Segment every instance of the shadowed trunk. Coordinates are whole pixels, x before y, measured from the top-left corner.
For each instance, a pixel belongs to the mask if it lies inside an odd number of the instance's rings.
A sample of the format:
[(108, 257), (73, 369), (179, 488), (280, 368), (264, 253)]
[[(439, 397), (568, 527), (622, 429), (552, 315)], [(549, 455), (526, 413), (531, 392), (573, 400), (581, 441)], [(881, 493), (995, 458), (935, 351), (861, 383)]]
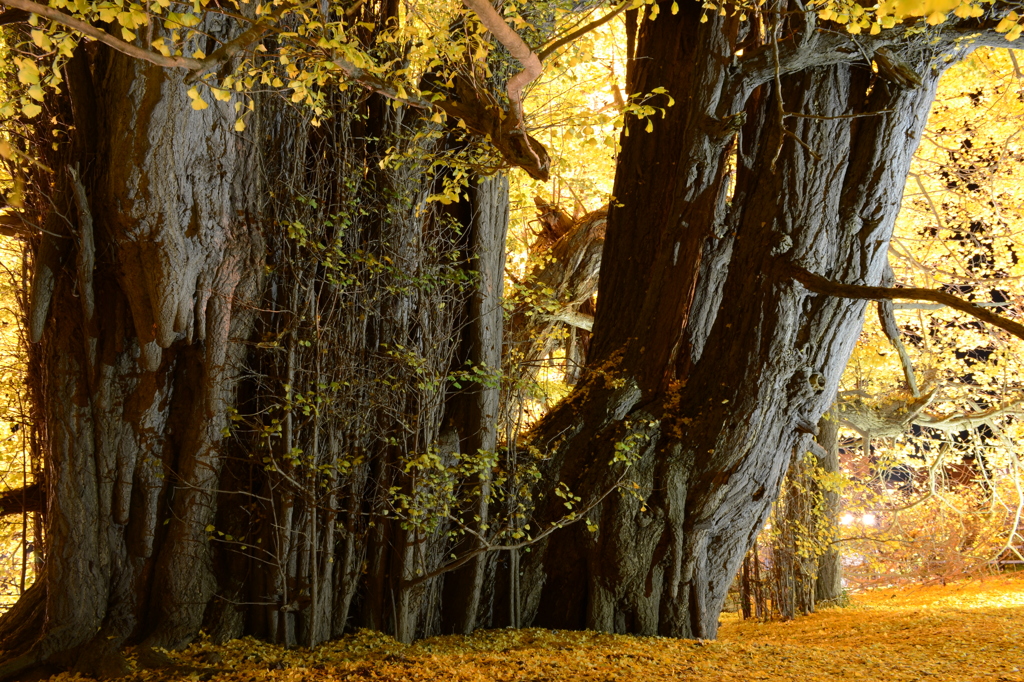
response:
[[(47, 546), (43, 635), (21, 661), (46, 660), (102, 674), (116, 674), (125, 666), (116, 649), (143, 627), (154, 645), (179, 646), (196, 635), (215, 585), (204, 527), (212, 521), (220, 462), (216, 454), (244, 348), (230, 339), (248, 336), (253, 316), (243, 304), (259, 287), (262, 240), (251, 221), (260, 201), (252, 148), (231, 131), (235, 114), (229, 103), (194, 112), (178, 75), (99, 51), (89, 66), (86, 51), (80, 48), (67, 71), (78, 141), (69, 158), (57, 159), (53, 210), (44, 213), (49, 230), (40, 239), (29, 314), (31, 339), (40, 343), (37, 398), (45, 419), (44, 457), (47, 467)], [(215, 34), (224, 27), (210, 22)]]

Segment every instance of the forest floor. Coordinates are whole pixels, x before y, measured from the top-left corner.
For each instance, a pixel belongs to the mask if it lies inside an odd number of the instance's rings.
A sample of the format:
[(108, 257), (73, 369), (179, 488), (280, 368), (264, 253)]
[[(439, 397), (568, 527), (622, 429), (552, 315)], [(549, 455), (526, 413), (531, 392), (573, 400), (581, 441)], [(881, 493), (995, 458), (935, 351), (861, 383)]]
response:
[[(536, 629), (480, 631), (469, 637), (437, 637), (406, 646), (378, 633), (365, 631), (311, 650), (287, 650), (245, 638), (217, 646), (202, 642), (175, 656), (181, 666), (176, 670), (143, 670), (128, 678), (140, 682), (202, 681), (245, 682), (413, 682), (566, 681), (623, 682), (779, 680), (855, 680), (953, 682), (1024, 682), (1024, 574), (949, 585), (878, 590), (853, 596), (850, 607), (828, 609), (788, 622), (741, 622), (735, 614), (723, 614), (719, 640), (705, 642)], [(69, 674), (52, 679), (74, 679)]]

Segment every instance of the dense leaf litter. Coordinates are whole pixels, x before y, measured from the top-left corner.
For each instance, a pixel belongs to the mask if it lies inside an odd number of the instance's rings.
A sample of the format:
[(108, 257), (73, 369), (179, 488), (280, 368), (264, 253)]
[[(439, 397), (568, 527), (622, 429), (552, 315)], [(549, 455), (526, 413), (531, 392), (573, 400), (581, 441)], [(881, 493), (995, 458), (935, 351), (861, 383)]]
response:
[[(1000, 576), (967, 583), (875, 591), (853, 596), (850, 607), (825, 609), (789, 622), (740, 621), (735, 614), (723, 614), (719, 641), (708, 642), (536, 629), (480, 631), (469, 637), (436, 637), (407, 646), (379, 633), (363, 631), (312, 650), (289, 650), (247, 638), (218, 646), (204, 641), (171, 656), (176, 668), (140, 669), (128, 679), (139, 682), (164, 682), (192, 680), (235, 682), (349, 681), (408, 682), (478, 682), (493, 681), (554, 682), (563, 680), (660, 682), (670, 680), (730, 681), (765, 680), (863, 680), (951, 682), (1024, 682), (1024, 576)], [(65, 673), (51, 679), (68, 681), (77, 677)]]

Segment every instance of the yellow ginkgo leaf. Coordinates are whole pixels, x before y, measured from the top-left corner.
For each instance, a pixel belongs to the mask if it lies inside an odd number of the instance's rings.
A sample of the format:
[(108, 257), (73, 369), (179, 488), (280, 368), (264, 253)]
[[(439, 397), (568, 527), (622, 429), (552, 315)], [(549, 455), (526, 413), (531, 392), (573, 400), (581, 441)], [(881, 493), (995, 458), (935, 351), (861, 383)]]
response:
[[(1018, 19), (1019, 18), (1016, 12), (1012, 12), (1002, 19), (996, 27), (996, 32), (1005, 33), (1011, 30), (1015, 26)], [(19, 77), (20, 79), (20, 72)]]
[(199, 93), (197, 88), (194, 85), (187, 93), (191, 100), (191, 105), (194, 110), (202, 110), (208, 108), (208, 103), (204, 101)]
[(37, 65), (31, 60), (25, 59), (21, 61), (18, 77), (19, 82), (28, 85), (39, 83), (39, 71)]

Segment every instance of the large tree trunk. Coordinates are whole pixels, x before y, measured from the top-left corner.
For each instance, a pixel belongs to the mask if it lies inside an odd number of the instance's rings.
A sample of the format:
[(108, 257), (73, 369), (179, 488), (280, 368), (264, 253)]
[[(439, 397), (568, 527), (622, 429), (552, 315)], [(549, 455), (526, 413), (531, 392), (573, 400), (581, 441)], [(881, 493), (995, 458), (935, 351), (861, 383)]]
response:
[[(785, 275), (790, 262), (841, 281), (878, 283), (910, 160), (930, 106), (937, 74), (929, 71), (921, 88), (901, 90), (858, 66), (817, 67), (781, 78), (784, 109), (822, 117), (785, 120), (809, 151), (782, 132), (776, 119), (778, 94), (764, 85), (747, 101), (726, 67), (731, 55), (729, 24), (697, 22), (699, 10), (682, 6), (678, 17), (665, 12), (641, 28), (635, 79), (638, 93), (665, 86), (677, 101), (646, 135), (641, 121), (628, 122), (608, 224), (604, 263), (588, 379), (538, 427), (533, 443), (549, 454), (549, 476), (581, 497), (583, 507), (626, 479), (636, 494), (611, 494), (589, 513), (597, 532), (576, 525), (535, 553), (526, 571), (532, 590), (527, 608), (541, 625), (691, 637), (715, 637), (722, 602), (743, 556), (762, 525), (793, 453), (807, 451), (817, 421), (829, 403), (860, 328), (864, 304), (811, 294)], [(748, 115), (739, 140), (735, 194), (728, 203), (724, 179), (730, 117), (744, 105)], [(549, 487), (538, 512), (550, 523), (565, 510)]]
[[(205, 528), (213, 519), (220, 460), (216, 453), (244, 348), (230, 339), (248, 337), (253, 317), (246, 305), (259, 285), (262, 238), (252, 222), (261, 201), (253, 148), (232, 132), (235, 112), (227, 102), (194, 112), (178, 75), (100, 51), (94, 58), (81, 48), (67, 70), (78, 143), (66, 165), (57, 165), (53, 202), (38, 251), (29, 315), (31, 340), (40, 342), (38, 396), (46, 423), (47, 542), (44, 633), (22, 662), (41, 659), (103, 673), (115, 672), (124, 665), (115, 652), (126, 638), (144, 629), (153, 644), (178, 646), (196, 635), (215, 585)], [(208, 29), (215, 34), (223, 28), (212, 21)]]
[[(428, 165), (410, 161), (383, 168), (381, 161), (394, 145), (409, 144), (408, 127), (425, 124), (373, 96), (355, 103), (335, 94), (335, 117), (319, 127), (270, 99), (255, 108), (244, 134), (235, 133), (233, 101), (195, 112), (181, 77), (100, 50), (80, 50), (68, 68), (73, 111), (57, 112), (76, 127), (76, 147), (54, 161), (59, 180), (39, 205), (48, 230), (37, 249), (29, 332), (37, 343), (37, 399), (44, 409), (48, 556), (44, 577), (0, 626), (4, 678), (40, 661), (108, 676), (125, 671), (122, 645), (182, 647), (204, 628), (220, 640), (251, 633), (287, 644), (315, 644), (359, 624), (389, 631), (404, 640), (440, 632), (442, 583), (448, 578), (461, 601), (446, 612), (447, 629), (468, 630), (488, 608), (483, 557), (460, 573), (414, 582), (449, 561), (450, 490), (463, 490), (468, 517), (486, 526), (490, 463), (496, 450), (497, 380), (476, 383), (448, 409), (449, 373), (466, 359), (483, 372), (500, 367), (504, 233), (507, 226), (507, 182), (499, 176), (470, 189), (470, 198), (445, 217), (424, 202), (436, 179)], [(477, 466), (472, 482), (458, 479), (459, 466)], [(467, 353), (460, 355), (460, 324), (465, 331)]]

